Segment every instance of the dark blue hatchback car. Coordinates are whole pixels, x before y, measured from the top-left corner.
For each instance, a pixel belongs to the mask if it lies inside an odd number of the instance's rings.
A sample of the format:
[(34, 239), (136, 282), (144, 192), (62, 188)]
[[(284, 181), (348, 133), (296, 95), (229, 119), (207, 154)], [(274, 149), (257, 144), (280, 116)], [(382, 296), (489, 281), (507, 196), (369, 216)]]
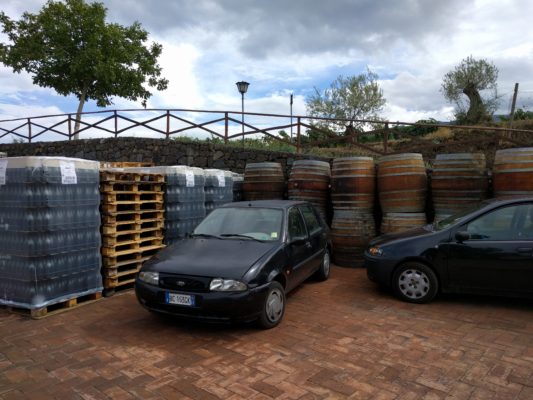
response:
[(323, 280), (328, 278), (330, 270), (330, 245), (327, 227), (310, 203), (298, 201), (273, 201), (233, 202), (215, 210), (202, 221), (191, 236), (161, 251), (152, 259), (144, 264), (136, 280), (135, 290), (139, 302), (149, 310), (183, 317), (213, 321), (258, 320), (262, 327), (271, 328), (280, 323), (285, 311), (285, 294), (313, 275)]
[(399, 298), (412, 303), (425, 303), (431, 301), (438, 292), (488, 294), (522, 297), (533, 297), (533, 198), (494, 200), (485, 203), (478, 209), (453, 216), (438, 223), (401, 233), (381, 236), (372, 241), (365, 253), (365, 264), (369, 279), (383, 286), (390, 287)]

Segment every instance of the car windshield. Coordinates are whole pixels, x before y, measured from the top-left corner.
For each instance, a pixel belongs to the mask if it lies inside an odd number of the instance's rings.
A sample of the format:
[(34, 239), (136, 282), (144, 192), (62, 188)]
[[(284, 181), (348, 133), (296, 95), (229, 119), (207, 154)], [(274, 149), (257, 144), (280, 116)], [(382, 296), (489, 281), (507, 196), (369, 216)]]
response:
[(264, 241), (275, 241), (280, 239), (281, 234), (283, 214), (281, 209), (245, 207), (224, 207), (213, 210), (197, 227), (194, 231), (193, 235), (204, 236), (214, 236), (220, 238), (252, 239)]

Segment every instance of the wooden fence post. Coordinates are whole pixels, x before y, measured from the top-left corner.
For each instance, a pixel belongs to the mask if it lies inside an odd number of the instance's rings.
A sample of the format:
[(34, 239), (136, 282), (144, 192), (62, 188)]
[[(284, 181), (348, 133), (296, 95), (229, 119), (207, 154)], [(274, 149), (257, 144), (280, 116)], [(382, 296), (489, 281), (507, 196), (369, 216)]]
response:
[(297, 152), (298, 154), (301, 153), (301, 119), (299, 116), (297, 119)]
[(32, 139), (32, 133), (31, 122), (31, 118), (27, 118), (28, 128), (28, 142), (31, 143)]
[(166, 115), (166, 139), (169, 139), (170, 135), (170, 110), (167, 110)]
[(389, 126), (388, 121), (385, 125), (385, 128), (383, 136), (383, 141), (384, 153), (386, 154), (388, 151), (388, 142), (389, 130)]
[(68, 139), (69, 141), (72, 140), (72, 116), (70, 113), (68, 116)]
[(116, 139), (118, 136), (118, 123), (117, 112), (118, 111), (114, 110), (114, 127), (115, 132), (114, 134)]
[(226, 144), (228, 143), (229, 129), (229, 121), (228, 112), (225, 112), (225, 126), (224, 143)]

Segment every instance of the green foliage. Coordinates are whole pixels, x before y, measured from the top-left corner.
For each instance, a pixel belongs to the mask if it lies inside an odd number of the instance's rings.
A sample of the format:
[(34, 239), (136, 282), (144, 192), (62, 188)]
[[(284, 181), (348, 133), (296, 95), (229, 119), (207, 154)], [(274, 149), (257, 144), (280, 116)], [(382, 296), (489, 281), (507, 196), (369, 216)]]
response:
[(156, 62), (162, 51), (162, 45), (155, 43), (145, 47), (148, 35), (138, 22), (126, 27), (118, 24), (105, 22), (107, 10), (102, 3), (87, 3), (83, 0), (66, 0), (62, 2), (49, 0), (37, 14), (24, 13), (19, 21), (13, 21), (4, 13), (0, 12), (0, 24), (10, 43), (0, 43), (0, 61), (18, 73), (25, 71), (31, 74), (34, 83), (40, 86), (53, 88), (61, 95), (75, 94), (80, 101), (80, 109), (86, 99), (94, 99), (99, 107), (111, 105), (113, 95), (135, 101), (141, 100), (144, 107), (151, 94), (144, 85), (161, 90), (167, 89), (168, 81), (161, 77), (161, 68)]
[(444, 75), (441, 91), (446, 99), (451, 103), (455, 105), (457, 121), (461, 123), (477, 123), (483, 120), (488, 120), (497, 108), (499, 101), (497, 93), (497, 89), (498, 69), (494, 64), (483, 59), (477, 60), (470, 56), (460, 62), (460, 64), (453, 70)]
[[(516, 110), (515, 111), (513, 119), (514, 120), (516, 121), (521, 120), (533, 120), (533, 111), (528, 111), (521, 108), (520, 108)], [(504, 121), (509, 121), (510, 117), (505, 116), (501, 116), (501, 120)]]
[(408, 137), (412, 137), (423, 136), (438, 130), (438, 126), (423, 126), (426, 125), (437, 125), (439, 122), (432, 118), (425, 120), (419, 120), (415, 123), (420, 124), (425, 124), (423, 125), (414, 125), (396, 126), (391, 129), (391, 133), (393, 134), (393, 138)]
[(316, 122), (315, 124), (322, 129), (329, 129), (333, 131), (340, 128), (341, 132), (346, 133), (346, 127), (348, 126), (354, 129), (361, 130), (368, 124), (358, 121), (365, 119), (380, 120), (379, 114), (386, 102), (377, 82), (378, 76), (367, 68), (367, 72), (356, 76), (351, 76), (345, 77), (341, 75), (332, 83), (330, 87), (322, 92), (315, 88), (315, 93), (307, 99), (307, 115), (314, 117), (331, 118), (346, 121), (338, 121), (334, 122), (330, 121)]

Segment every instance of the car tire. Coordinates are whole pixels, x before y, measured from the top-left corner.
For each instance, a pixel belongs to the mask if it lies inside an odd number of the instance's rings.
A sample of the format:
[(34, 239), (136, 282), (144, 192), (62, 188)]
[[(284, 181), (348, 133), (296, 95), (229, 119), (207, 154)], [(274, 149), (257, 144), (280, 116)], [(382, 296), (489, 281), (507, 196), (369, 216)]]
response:
[(284, 315), (286, 302), (285, 291), (282, 285), (276, 281), (270, 283), (267, 295), (266, 295), (261, 314), (258, 320), (259, 326), (264, 329), (270, 329), (278, 325), (281, 321)]
[(394, 274), (392, 283), (394, 291), (397, 297), (407, 302), (422, 304), (431, 302), (438, 292), (438, 280), (433, 270), (429, 267), (421, 263), (413, 262), (407, 262), (399, 266)]
[(323, 257), (321, 264), (319, 268), (316, 272), (315, 275), (316, 279), (320, 281), (324, 281), (328, 279), (330, 274), (331, 262), (331, 256), (328, 249), (326, 248), (324, 252)]

